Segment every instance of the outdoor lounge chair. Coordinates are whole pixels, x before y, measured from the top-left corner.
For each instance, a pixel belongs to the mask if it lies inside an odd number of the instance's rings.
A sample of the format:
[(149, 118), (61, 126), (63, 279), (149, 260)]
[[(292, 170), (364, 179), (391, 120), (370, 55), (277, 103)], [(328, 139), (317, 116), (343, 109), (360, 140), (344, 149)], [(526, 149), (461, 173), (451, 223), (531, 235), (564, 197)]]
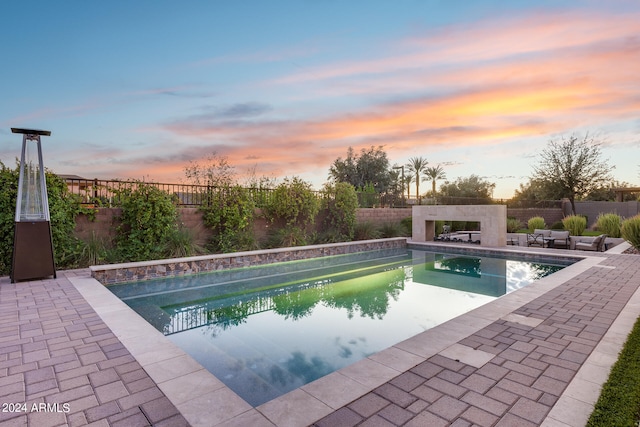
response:
[(574, 248), (577, 250), (594, 251), (598, 252), (602, 252), (604, 248), (607, 235), (603, 234), (591, 239), (588, 241), (584, 238), (580, 238), (580, 240), (576, 240)]

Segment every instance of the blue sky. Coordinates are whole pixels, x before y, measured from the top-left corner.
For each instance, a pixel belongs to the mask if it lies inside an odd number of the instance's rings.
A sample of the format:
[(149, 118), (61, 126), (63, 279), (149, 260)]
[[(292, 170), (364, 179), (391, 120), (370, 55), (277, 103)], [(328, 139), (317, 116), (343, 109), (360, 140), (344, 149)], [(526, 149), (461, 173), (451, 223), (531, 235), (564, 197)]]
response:
[(615, 167), (615, 179), (640, 184), (640, 4), (636, 1), (273, 1), (269, 2), (175, 1), (25, 1), (0, 4), (0, 43), (2, 54), (0, 88), (0, 160), (10, 166), (19, 154), (20, 138), (9, 131), (12, 126), (52, 130), (42, 142), (46, 166), (57, 173), (102, 178), (130, 178), (169, 182), (184, 179), (184, 166), (214, 152), (228, 158), (240, 177), (254, 166), (257, 174), (275, 177), (300, 176), (319, 188), (326, 180), (331, 162), (353, 148), (383, 145), (392, 163), (403, 164), (412, 156), (424, 156), (431, 165), (442, 164), (449, 180), (476, 174), (496, 184), (495, 197), (509, 197), (529, 176), (548, 139), (588, 132), (604, 142), (603, 153)]

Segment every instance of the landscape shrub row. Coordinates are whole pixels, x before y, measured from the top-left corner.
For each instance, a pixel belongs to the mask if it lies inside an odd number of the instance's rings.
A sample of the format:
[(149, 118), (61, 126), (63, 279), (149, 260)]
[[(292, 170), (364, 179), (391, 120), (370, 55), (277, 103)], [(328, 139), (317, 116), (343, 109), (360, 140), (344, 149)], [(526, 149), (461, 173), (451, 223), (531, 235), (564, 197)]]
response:
[[(65, 269), (105, 263), (135, 261), (288, 246), (410, 235), (412, 224), (386, 224), (379, 228), (367, 223), (355, 224), (358, 201), (356, 191), (349, 183), (327, 183), (319, 194), (313, 191), (310, 184), (298, 178), (286, 179), (276, 187), (273, 196), (262, 211), (270, 230), (265, 240), (258, 241), (253, 232), (256, 210), (250, 194), (240, 185), (228, 185), (208, 195), (201, 208), (204, 224), (211, 232), (211, 240), (201, 243), (195, 233), (179, 223), (178, 209), (172, 196), (151, 185), (140, 182), (135, 186), (118, 191), (117, 196), (121, 204), (121, 213), (118, 219), (113, 241), (103, 239), (94, 234), (84, 240), (74, 237), (76, 215), (83, 213), (91, 219), (95, 217), (95, 211), (82, 207), (78, 197), (68, 192), (66, 183), (55, 174), (47, 172), (46, 176), (56, 268)], [(19, 167), (10, 168), (0, 162), (0, 184), (4, 190), (0, 195), (0, 274), (6, 275), (10, 272), (13, 247), (14, 218), (18, 183)]]

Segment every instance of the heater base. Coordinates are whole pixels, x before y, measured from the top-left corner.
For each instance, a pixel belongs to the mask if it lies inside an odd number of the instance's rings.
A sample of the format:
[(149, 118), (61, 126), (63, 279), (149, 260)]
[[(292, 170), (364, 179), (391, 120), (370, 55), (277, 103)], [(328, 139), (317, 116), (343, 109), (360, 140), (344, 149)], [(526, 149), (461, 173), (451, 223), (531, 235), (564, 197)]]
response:
[(49, 221), (38, 221), (34, 222), (15, 222), (13, 257), (11, 273), (11, 283), (23, 280), (38, 279), (51, 277), (56, 278), (55, 264), (50, 225)]

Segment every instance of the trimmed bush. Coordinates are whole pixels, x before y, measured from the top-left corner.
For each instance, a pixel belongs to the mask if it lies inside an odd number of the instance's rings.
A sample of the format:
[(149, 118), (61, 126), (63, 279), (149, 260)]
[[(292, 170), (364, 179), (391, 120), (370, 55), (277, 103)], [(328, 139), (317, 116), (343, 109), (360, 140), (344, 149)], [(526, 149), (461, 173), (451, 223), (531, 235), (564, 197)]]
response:
[(585, 217), (580, 215), (571, 215), (566, 217), (562, 220), (565, 230), (569, 231), (571, 236), (581, 236), (584, 232), (587, 225), (587, 221)]
[(165, 244), (170, 235), (174, 233), (177, 227), (177, 209), (170, 195), (154, 186), (139, 181), (135, 189), (128, 188), (118, 192), (118, 196), (122, 198), (122, 213), (120, 219), (121, 223), (117, 228), (117, 235), (116, 239), (117, 247), (121, 259), (129, 261), (141, 261), (162, 258)]
[[(211, 243), (213, 251), (225, 253), (237, 251), (254, 249), (256, 244), (252, 234), (255, 206), (250, 193), (247, 189), (236, 185), (214, 189), (208, 194), (205, 203), (199, 208), (203, 214), (204, 224), (214, 232)], [(172, 238), (187, 238), (176, 234)]]
[(351, 184), (344, 182), (339, 182), (334, 184), (330, 183), (325, 184), (322, 191), (322, 198), (321, 203), (324, 215), (324, 219), (323, 224), (325, 228), (325, 233), (332, 234), (335, 241), (351, 240), (353, 238), (356, 221), (356, 213), (358, 206), (358, 198), (355, 189)]
[(622, 219), (619, 215), (612, 213), (607, 213), (605, 214), (600, 214), (596, 221), (596, 229), (602, 233), (607, 235), (611, 237), (617, 238), (621, 237), (621, 233)]
[(297, 177), (291, 179), (287, 178), (273, 190), (272, 196), (268, 204), (264, 207), (263, 212), (266, 218), (273, 223), (283, 223), (286, 225), (304, 228), (314, 223), (317, 214), (319, 210), (320, 204), (318, 199), (312, 189), (310, 184)]
[(523, 225), (521, 221), (516, 218), (507, 218), (507, 232), (510, 233), (514, 233), (516, 232), (523, 227)]
[(557, 221), (553, 223), (550, 228), (552, 230), (564, 230), (564, 225), (562, 221)]
[(640, 250), (640, 215), (636, 215), (623, 221), (621, 227), (621, 236), (635, 248)]
[(544, 229), (546, 228), (546, 224), (544, 218), (539, 216), (537, 216), (529, 219), (527, 223), (528, 229), (532, 232), (536, 229)]

